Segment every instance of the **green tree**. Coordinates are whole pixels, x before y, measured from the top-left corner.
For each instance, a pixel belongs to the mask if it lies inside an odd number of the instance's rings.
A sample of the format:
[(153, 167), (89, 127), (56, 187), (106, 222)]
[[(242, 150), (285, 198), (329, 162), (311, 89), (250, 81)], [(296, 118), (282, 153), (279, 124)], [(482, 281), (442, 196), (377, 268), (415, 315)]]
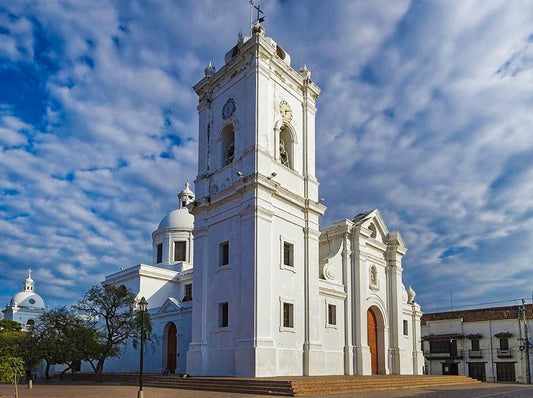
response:
[[(100, 344), (99, 348), (99, 352), (95, 360), (89, 361), (95, 372), (97, 380), (100, 382), (106, 359), (120, 356), (121, 352), (120, 347), (130, 339), (137, 339), (139, 336), (139, 322), (135, 322), (135, 314), (134, 310), (135, 302), (135, 295), (123, 285), (117, 286), (106, 284), (93, 286), (82, 299), (72, 307), (85, 315), (89, 321), (90, 320), (97, 331)], [(149, 317), (145, 317), (145, 322), (149, 321)]]
[(45, 373), (45, 377), (49, 379), (49, 369), (52, 364), (63, 364), (67, 366), (61, 374), (61, 379), (68, 370), (72, 371), (73, 379), (75, 376), (76, 369), (82, 361), (91, 361), (98, 357), (101, 348), (96, 329), (84, 318), (64, 307), (58, 309), (47, 311), (40, 317), (36, 331), (36, 336), (38, 351), (46, 363)]
[(0, 383), (4, 383), (13, 382), (16, 384), (18, 379), (24, 374), (24, 363), (23, 359), (19, 357), (5, 356), (0, 356)]
[(22, 330), (22, 326), (20, 323), (6, 319), (1, 319), (0, 322), (0, 334), (1, 332), (10, 331), (20, 331)]
[(8, 356), (24, 358), (25, 354), (25, 348), (28, 342), (28, 333), (23, 331), (7, 330), (9, 331), (0, 331), (0, 356)]
[(26, 353), (26, 349), (28, 345), (28, 333), (23, 331), (21, 325), (10, 320), (2, 319), (0, 322), (0, 383), (4, 383), (13, 381), (15, 384), (15, 391), (18, 378), (24, 374), (24, 358)]

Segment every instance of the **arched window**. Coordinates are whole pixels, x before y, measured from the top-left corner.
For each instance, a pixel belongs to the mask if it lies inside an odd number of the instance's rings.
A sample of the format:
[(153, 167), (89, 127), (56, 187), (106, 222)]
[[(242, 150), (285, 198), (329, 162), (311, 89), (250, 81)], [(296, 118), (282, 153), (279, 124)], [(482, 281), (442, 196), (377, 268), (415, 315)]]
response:
[(234, 129), (233, 125), (229, 124), (222, 130), (221, 138), (222, 144), (221, 150), (222, 156), (222, 166), (224, 166), (233, 163), (234, 159), (235, 142), (234, 141)]
[(294, 168), (293, 149), (293, 141), (291, 133), (287, 126), (283, 126), (280, 131), (279, 140), (279, 160), (283, 165), (292, 169)]
[(32, 327), (35, 326), (35, 321), (33, 319), (29, 319), (26, 324), (28, 327)]

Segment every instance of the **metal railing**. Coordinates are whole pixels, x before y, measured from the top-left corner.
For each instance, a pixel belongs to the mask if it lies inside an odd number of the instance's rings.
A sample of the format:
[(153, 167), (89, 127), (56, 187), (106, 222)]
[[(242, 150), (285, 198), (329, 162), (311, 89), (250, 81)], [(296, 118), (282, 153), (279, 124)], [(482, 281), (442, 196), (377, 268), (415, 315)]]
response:
[(512, 357), (512, 353), (511, 349), (497, 349), (497, 356), (500, 358), (510, 358)]
[(481, 350), (471, 350), (470, 348), (469, 353), (469, 357), (472, 358), (482, 358), (483, 356)]
[(441, 359), (445, 358), (456, 359), (462, 359), (463, 357), (463, 351), (459, 350), (451, 352), (432, 352), (428, 350), (424, 351), (424, 356), (429, 359)]

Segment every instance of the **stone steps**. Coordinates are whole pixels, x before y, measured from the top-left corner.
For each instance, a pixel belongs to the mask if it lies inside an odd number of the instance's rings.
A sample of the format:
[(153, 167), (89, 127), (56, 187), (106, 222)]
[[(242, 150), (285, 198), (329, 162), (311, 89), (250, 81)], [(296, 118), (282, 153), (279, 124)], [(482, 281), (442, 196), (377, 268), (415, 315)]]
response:
[(297, 396), (304, 396), (324, 394), (371, 391), (412, 388), (419, 388), (431, 386), (463, 384), (479, 383), (479, 381), (463, 376), (351, 376), (334, 376), (326, 378), (310, 378), (310, 380), (294, 380), (292, 383), (293, 394)]
[[(303, 376), (287, 377), (253, 378), (209, 377), (189, 377), (185, 378), (173, 375), (165, 376), (146, 373), (143, 377), (143, 386), (151, 387), (197, 390), (283, 396), (304, 396), (356, 392), (385, 390), (447, 385), (480, 383), (476, 380), (465, 376), (401, 376), (397, 375), (377, 376), (315, 376), (307, 377)], [(138, 374), (103, 374), (103, 381), (111, 381), (120, 383), (124, 385), (138, 385), (139, 379)], [(92, 377), (94, 380), (94, 375), (81, 375), (80, 380)]]

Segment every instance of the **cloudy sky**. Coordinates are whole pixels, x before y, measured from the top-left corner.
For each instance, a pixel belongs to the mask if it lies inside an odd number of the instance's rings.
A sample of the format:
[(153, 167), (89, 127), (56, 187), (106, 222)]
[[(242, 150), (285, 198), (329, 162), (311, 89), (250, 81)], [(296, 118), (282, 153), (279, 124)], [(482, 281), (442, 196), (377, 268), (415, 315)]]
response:
[[(483, 303), (513, 304), (517, 298), (532, 298), (533, 282), (533, 4), (529, 1), (263, 1), (266, 33), (290, 53), (294, 69), (306, 64), (323, 93), (318, 101), (317, 132), (317, 169), (321, 193), (328, 208), (322, 223), (326, 225), (368, 209), (379, 208), (390, 230), (400, 230), (410, 250), (404, 260), (404, 284), (413, 286), (425, 312), (450, 309), (450, 291), (454, 308)], [(37, 291), (50, 306), (73, 303), (90, 287), (120, 268), (151, 260), (151, 234), (163, 216), (177, 206), (176, 196), (186, 180), (195, 180), (197, 152), (197, 99), (191, 87), (201, 79), (208, 61), (221, 68), (225, 53), (236, 43), (238, 31), (249, 32), (248, 0), (223, 1), (37, 1), (0, 2), (0, 307), (7, 305), (12, 295), (21, 289), (27, 267), (33, 268)]]

